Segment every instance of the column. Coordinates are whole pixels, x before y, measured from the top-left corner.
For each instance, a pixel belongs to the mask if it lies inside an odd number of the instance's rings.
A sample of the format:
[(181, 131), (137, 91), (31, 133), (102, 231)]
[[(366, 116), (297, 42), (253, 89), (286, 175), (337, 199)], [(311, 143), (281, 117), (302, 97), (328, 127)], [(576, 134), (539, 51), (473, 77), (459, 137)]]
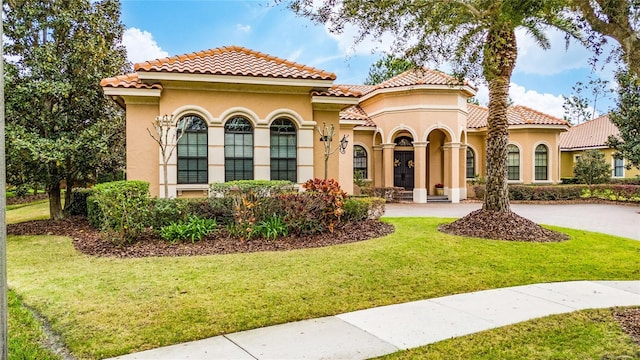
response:
[(381, 144), (383, 155), (383, 187), (394, 187), (394, 153), (395, 143), (388, 143), (386, 144)]
[(445, 177), (444, 181), (445, 187), (445, 195), (446, 193), (452, 203), (459, 203), (461, 197), (460, 180), (460, 151), (461, 143), (446, 143), (443, 147), (445, 160), (445, 167), (449, 167), (445, 171)]
[(254, 130), (254, 179), (259, 180), (270, 180), (270, 138), (270, 128), (267, 126), (256, 126)]
[(426, 152), (428, 142), (419, 142), (413, 141), (414, 151), (415, 166), (414, 171), (414, 180), (413, 201), (417, 203), (427, 203), (427, 194), (428, 192), (426, 187), (427, 181), (426, 179), (428, 162)]

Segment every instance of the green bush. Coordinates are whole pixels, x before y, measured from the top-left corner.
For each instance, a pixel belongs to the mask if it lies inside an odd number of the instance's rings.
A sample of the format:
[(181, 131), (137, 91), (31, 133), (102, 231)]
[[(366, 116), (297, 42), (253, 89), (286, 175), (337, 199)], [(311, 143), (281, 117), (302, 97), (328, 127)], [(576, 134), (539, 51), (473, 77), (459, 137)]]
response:
[(276, 240), (280, 236), (286, 237), (289, 231), (288, 226), (284, 221), (282, 217), (278, 216), (273, 216), (262, 221), (256, 226), (253, 233), (257, 236), (263, 237), (267, 239)]
[(187, 211), (187, 200), (179, 199), (154, 198), (150, 200), (150, 205), (149, 212), (145, 220), (145, 227), (149, 227), (158, 230), (172, 223), (185, 221), (192, 214)]
[(295, 191), (295, 185), (293, 182), (284, 180), (239, 180), (222, 183), (214, 183), (210, 185), (210, 197), (229, 197), (241, 194), (253, 193), (260, 197), (274, 196), (281, 193), (291, 192)]
[(214, 198), (209, 198), (187, 199), (185, 203), (185, 212), (189, 215), (197, 216), (197, 217), (217, 220), (218, 224), (227, 224), (233, 222), (234, 218), (233, 198), (220, 198), (216, 197)]
[(113, 241), (120, 243), (128, 242), (134, 239), (143, 231), (148, 219), (150, 201), (149, 190), (149, 183), (141, 181), (119, 181), (99, 184), (94, 187), (94, 197), (103, 215), (101, 229), (111, 235)]
[(355, 198), (351, 197), (346, 200), (343, 208), (344, 210), (343, 221), (347, 222), (360, 221), (366, 220), (368, 216), (369, 205), (366, 200), (369, 198), (361, 197)]
[(384, 199), (386, 202), (393, 203), (400, 201), (401, 193), (405, 189), (401, 187), (372, 187), (368, 188), (363, 188), (361, 193), (370, 197), (376, 197)]
[(69, 206), (67, 210), (67, 214), (72, 215), (77, 215), (87, 217), (88, 215), (87, 202), (87, 198), (91, 196), (93, 191), (92, 189), (82, 188), (77, 188), (72, 190), (71, 197), (71, 201)]
[[(509, 185), (509, 199), (519, 201), (551, 201), (574, 200), (589, 198), (596, 198), (617, 201), (625, 201), (640, 202), (640, 186), (634, 185), (622, 185), (602, 184), (600, 185), (554, 185), (544, 186), (522, 185)], [(477, 198), (482, 199), (486, 191), (484, 185), (478, 185), (473, 188)]]
[(190, 216), (186, 222), (175, 222), (161, 228), (160, 233), (162, 238), (172, 243), (176, 243), (178, 241), (189, 240), (193, 243), (201, 240), (206, 236), (217, 229), (217, 223), (215, 219), (207, 219)]
[(95, 197), (96, 196), (91, 195), (86, 199), (87, 209), (87, 219), (90, 225), (97, 229), (101, 229), (104, 221), (103, 218), (103, 214), (99, 205)]

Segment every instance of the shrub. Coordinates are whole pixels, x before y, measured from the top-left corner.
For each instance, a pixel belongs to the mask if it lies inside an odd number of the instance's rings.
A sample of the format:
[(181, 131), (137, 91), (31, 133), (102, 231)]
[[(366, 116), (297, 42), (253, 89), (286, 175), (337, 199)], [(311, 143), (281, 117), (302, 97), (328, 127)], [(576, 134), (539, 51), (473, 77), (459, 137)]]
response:
[(29, 195), (30, 193), (30, 186), (27, 184), (23, 184), (16, 187), (14, 192), (16, 197), (23, 198)]
[(87, 219), (90, 225), (97, 229), (101, 229), (104, 221), (103, 218), (103, 214), (96, 198), (92, 195), (86, 199), (87, 209)]
[(289, 231), (287, 224), (284, 222), (282, 217), (278, 216), (274, 216), (262, 221), (255, 227), (254, 232), (255, 235), (269, 239), (276, 240), (280, 236), (287, 236)]
[(227, 224), (233, 221), (234, 217), (233, 204), (233, 198), (200, 198), (196, 199), (185, 199), (185, 212), (189, 215), (210, 219), (215, 219), (220, 224)]
[[(632, 185), (619, 185), (604, 184), (600, 185), (557, 185), (543, 186), (521, 185), (509, 185), (509, 200), (539, 201), (574, 200), (588, 198), (597, 198), (616, 201), (627, 201), (640, 202), (640, 186)], [(483, 198), (486, 191), (484, 185), (476, 185), (473, 190), (478, 198)]]
[(362, 189), (362, 194), (372, 197), (376, 197), (384, 199), (387, 202), (392, 203), (399, 202), (401, 193), (405, 189), (401, 187), (371, 187)]
[(574, 184), (578, 184), (578, 179), (574, 177), (568, 177), (570, 178), (564, 177), (566, 178), (561, 178), (561, 183), (564, 184), (569, 185)]
[(91, 196), (93, 192), (93, 189), (81, 188), (77, 188), (72, 190), (71, 197), (71, 201), (69, 206), (67, 210), (67, 214), (72, 215), (78, 215), (86, 217), (88, 216), (87, 202), (87, 198)]
[(369, 198), (362, 197), (354, 198), (356, 197), (351, 197), (346, 200), (343, 208), (344, 210), (343, 221), (347, 222), (362, 221), (367, 219), (368, 215), (369, 206), (365, 199)]
[(317, 214), (323, 214), (327, 212), (328, 203), (323, 198), (316, 193), (310, 192), (287, 194), (282, 194), (277, 197), (279, 206), (278, 212), (289, 227), (290, 231), (298, 235), (310, 235), (320, 233), (327, 231), (327, 223)]
[(193, 243), (201, 240), (206, 236), (217, 229), (217, 223), (215, 219), (207, 219), (190, 216), (186, 222), (173, 222), (169, 225), (162, 227), (160, 233), (162, 238), (173, 243), (184, 240), (189, 240)]
[(150, 227), (158, 230), (172, 223), (179, 223), (185, 221), (191, 213), (187, 212), (187, 201), (180, 199), (155, 198), (150, 200), (150, 209), (145, 222), (145, 227)]
[(574, 165), (574, 174), (578, 181), (581, 183), (590, 185), (604, 183), (608, 181), (611, 177), (611, 168), (605, 159), (605, 155), (601, 151), (594, 149), (590, 149), (583, 152)]
[(295, 191), (295, 185), (293, 182), (284, 180), (239, 180), (222, 183), (214, 183), (210, 185), (210, 197), (229, 197), (241, 194), (253, 193), (260, 197), (273, 196), (282, 193), (292, 192)]
[(148, 218), (150, 200), (149, 193), (149, 183), (141, 181), (116, 181), (118, 182), (103, 183), (95, 186), (93, 195), (102, 214), (102, 222), (101, 229), (106, 232), (112, 234), (112, 240), (121, 243), (130, 241), (134, 239), (143, 231)]
[(327, 227), (330, 232), (333, 232), (335, 226), (339, 221), (344, 212), (343, 207), (347, 194), (343, 191), (341, 189), (337, 181), (333, 179), (320, 179), (316, 178), (303, 183), (303, 188), (312, 193), (315, 193), (321, 196), (328, 206), (324, 209), (325, 210), (317, 215), (321, 217), (321, 220), (327, 223)]

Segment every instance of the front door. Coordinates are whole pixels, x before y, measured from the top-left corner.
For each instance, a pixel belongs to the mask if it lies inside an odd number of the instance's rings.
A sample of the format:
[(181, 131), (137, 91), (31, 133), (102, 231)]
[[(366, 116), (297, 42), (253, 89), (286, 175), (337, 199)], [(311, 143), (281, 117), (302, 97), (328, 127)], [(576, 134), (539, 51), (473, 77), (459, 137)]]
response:
[(403, 187), (407, 190), (413, 190), (414, 186), (414, 170), (415, 166), (414, 159), (414, 151), (394, 151), (394, 187)]

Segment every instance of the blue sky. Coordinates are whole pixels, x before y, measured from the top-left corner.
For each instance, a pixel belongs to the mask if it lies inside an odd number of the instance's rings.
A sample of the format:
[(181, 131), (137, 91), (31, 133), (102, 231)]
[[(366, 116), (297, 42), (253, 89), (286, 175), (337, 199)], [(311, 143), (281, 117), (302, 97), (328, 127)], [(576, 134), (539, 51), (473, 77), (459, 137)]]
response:
[[(382, 51), (390, 45), (383, 40), (382, 45), (376, 45), (372, 40), (353, 46), (354, 29), (347, 29), (342, 35), (330, 34), (323, 25), (314, 24), (307, 19), (298, 17), (283, 6), (274, 6), (272, 2), (261, 0), (122, 0), (122, 20), (127, 29), (123, 41), (128, 50), (130, 61), (137, 62), (224, 46), (238, 45), (336, 73), (338, 84), (361, 84), (367, 76), (370, 65), (381, 57)], [(578, 44), (573, 44), (566, 51), (564, 36), (558, 33), (549, 33), (552, 43), (551, 51), (543, 51), (525, 33), (518, 33), (519, 58), (512, 80), (510, 94), (515, 103), (524, 105), (562, 118), (562, 94), (570, 96), (572, 86), (578, 81), (588, 82), (591, 69), (588, 63), (589, 52)], [(595, 75), (613, 81), (612, 66)], [(488, 100), (486, 87), (480, 86), (478, 98), (484, 105)]]

